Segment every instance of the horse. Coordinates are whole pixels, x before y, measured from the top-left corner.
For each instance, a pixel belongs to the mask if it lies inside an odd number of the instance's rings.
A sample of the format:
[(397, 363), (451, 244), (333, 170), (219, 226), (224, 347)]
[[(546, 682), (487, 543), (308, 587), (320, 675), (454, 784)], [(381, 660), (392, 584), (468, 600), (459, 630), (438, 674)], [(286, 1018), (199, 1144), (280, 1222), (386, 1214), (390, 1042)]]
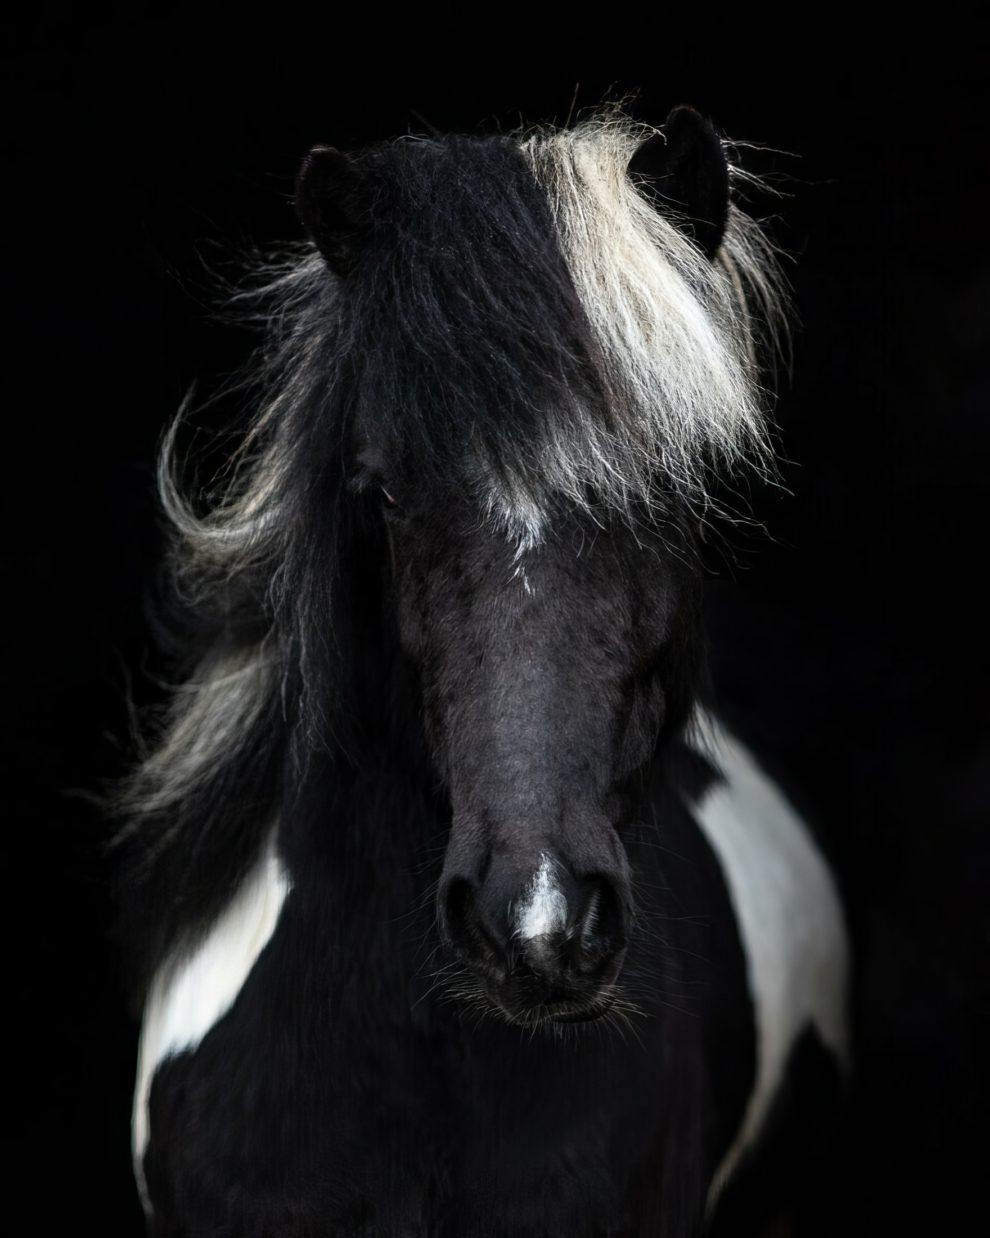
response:
[(183, 658), (176, 691), (120, 795), (123, 932), (144, 997), (132, 1126), (136, 1181), (154, 1235), (681, 1235), (752, 1232), (787, 1195), (782, 1149), (807, 1158), (841, 1095), (848, 1064), (848, 948), (840, 895), (822, 843), (746, 745), (718, 720), (705, 674), (701, 547), (736, 477), (773, 468), (764, 378), (787, 300), (774, 248), (737, 199), (750, 180), (709, 120), (681, 106), (657, 129), (610, 108), (570, 125), (490, 135), (409, 137), (352, 153), (316, 146), (300, 169), (295, 200), (307, 237), (268, 262), (234, 300), (266, 329), (252, 377), (252, 420), (206, 498), (189, 497), (180, 475), (177, 419), (160, 452), (159, 491), (174, 537), (170, 560)]

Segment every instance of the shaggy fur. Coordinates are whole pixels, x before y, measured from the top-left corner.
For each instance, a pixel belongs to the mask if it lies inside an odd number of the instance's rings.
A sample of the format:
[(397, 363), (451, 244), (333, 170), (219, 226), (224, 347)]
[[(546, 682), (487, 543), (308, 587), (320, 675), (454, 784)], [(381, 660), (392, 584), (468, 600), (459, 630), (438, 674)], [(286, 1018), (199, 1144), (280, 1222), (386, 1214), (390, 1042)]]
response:
[[(711, 1177), (739, 1128), (753, 1076), (753, 1028), (740, 943), (723, 874), (685, 806), (695, 790), (678, 739), (698, 692), (702, 654), (693, 527), (713, 499), (712, 478), (746, 462), (769, 467), (758, 358), (778, 323), (780, 275), (760, 230), (730, 203), (697, 202), (673, 141), (699, 139), (716, 188), (729, 180), (715, 133), (693, 114), (668, 127), (669, 160), (655, 132), (609, 112), (574, 128), (483, 138), (408, 139), (350, 156), (317, 148), (304, 166), (297, 199), (313, 240), (262, 266), (233, 305), (266, 331), (250, 388), (257, 410), (229, 467), (207, 495), (188, 494), (179, 472), (176, 422), (162, 449), (159, 492), (174, 535), (171, 565), (187, 667), (147, 755), (121, 793), (125, 931), (139, 982), (171, 1010), (168, 977), (192, 976), (277, 820), (276, 852), (291, 887), (272, 935), (216, 1025), (144, 1072), (151, 1137), (143, 1165), (162, 1234), (250, 1216), (259, 1232), (581, 1233), (614, 1228), (629, 1208), (651, 1232), (696, 1232)], [(550, 1039), (523, 1048), (519, 1026), (557, 1029), (559, 1017), (643, 1018), (640, 1052), (579, 1036), (563, 1058)], [(424, 983), (445, 956), (437, 984), (496, 1020), (471, 1030)], [(525, 1106), (542, 1094), (534, 1125)]]
[(536, 484), (519, 484), (527, 498), (517, 506), (502, 496), (506, 522), (520, 521), (531, 539), (539, 537), (548, 492), (563, 495), (572, 505), (585, 503), (589, 493), (626, 514), (642, 502), (653, 507), (669, 492), (702, 509), (711, 489), (710, 469), (729, 474), (745, 461), (765, 469), (770, 461), (758, 361), (760, 333), (780, 330), (782, 297), (779, 273), (767, 240), (752, 220), (731, 204), (716, 262), (711, 262), (678, 225), (676, 208), (662, 215), (644, 198), (628, 171), (638, 148), (656, 132), (607, 115), (568, 131), (539, 131), (526, 138), (522, 147), (548, 197), (569, 269), (598, 346), (596, 359), (611, 415), (604, 419), (597, 408), (575, 406), (539, 448)]
[[(288, 750), (297, 766), (345, 724), (348, 670), (337, 661), (347, 633), (335, 631), (333, 595), (347, 572), (349, 458), (355, 425), (369, 418), (409, 473), (444, 491), (467, 492), (522, 548), (536, 544), (557, 508), (615, 509), (637, 522), (657, 509), (676, 522), (680, 498), (704, 507), (709, 467), (767, 461), (756, 345), (779, 331), (782, 283), (769, 246), (753, 222), (730, 204), (724, 241), (714, 264), (646, 201), (623, 171), (633, 151), (656, 132), (610, 111), (571, 130), (538, 130), (497, 138), (408, 139), (364, 153), (356, 162), (376, 209), (367, 250), (345, 293), (310, 243), (262, 264), (232, 300), (232, 310), (263, 325), (266, 336), (249, 388), (260, 407), (230, 468), (203, 504), (183, 494), (175, 448), (181, 413), (160, 452), (160, 495), (175, 537), (172, 559), (178, 609), (200, 657), (170, 707), (158, 740), (120, 797), (131, 866), (126, 884), (140, 923), (150, 907), (161, 928), (126, 930), (131, 942), (154, 941), (148, 962), (159, 957), (165, 941), (210, 915), (256, 851)], [(195, 861), (209, 877), (195, 881), (186, 870)], [(178, 871), (148, 859), (174, 855)], [(153, 893), (161, 875), (174, 896)]]

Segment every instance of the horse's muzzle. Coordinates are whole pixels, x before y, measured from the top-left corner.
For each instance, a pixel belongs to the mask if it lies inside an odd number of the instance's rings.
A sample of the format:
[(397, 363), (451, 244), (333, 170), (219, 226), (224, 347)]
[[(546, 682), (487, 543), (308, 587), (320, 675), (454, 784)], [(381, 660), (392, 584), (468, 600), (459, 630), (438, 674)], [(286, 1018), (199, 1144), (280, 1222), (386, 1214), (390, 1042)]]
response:
[(579, 879), (545, 854), (529, 879), (507, 890), (507, 883), (489, 874), (483, 884), (454, 876), (441, 884), (439, 918), (445, 944), (478, 981), (481, 994), (511, 1022), (529, 1025), (545, 1022), (578, 1022), (601, 1017), (611, 1006), (610, 992), (621, 970), (626, 944), (627, 898), (623, 881), (600, 873)]

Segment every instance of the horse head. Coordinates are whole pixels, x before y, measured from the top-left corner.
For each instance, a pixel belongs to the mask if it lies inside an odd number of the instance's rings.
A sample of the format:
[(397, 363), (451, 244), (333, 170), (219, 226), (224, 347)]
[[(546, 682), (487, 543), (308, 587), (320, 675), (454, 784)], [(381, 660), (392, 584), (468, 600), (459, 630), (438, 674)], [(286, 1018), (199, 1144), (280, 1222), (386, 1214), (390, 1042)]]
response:
[(635, 908), (622, 832), (636, 806), (636, 782), (665, 735), (682, 727), (694, 692), (699, 655), (694, 525), (709, 465), (762, 449), (750, 326), (740, 281), (758, 269), (741, 217), (729, 206), (727, 160), (714, 130), (690, 109), (678, 109), (659, 133), (604, 119), (574, 131), (505, 139), (415, 140), (351, 156), (317, 147), (303, 165), (297, 188), (298, 209), (327, 266), (345, 371), (347, 490), (377, 533), (386, 579), (381, 596), (398, 644), (414, 671), (429, 752), (449, 798), (452, 820), (436, 905), (442, 939), (462, 967), (462, 989), (519, 1023), (589, 1019), (606, 1011), (616, 991)]

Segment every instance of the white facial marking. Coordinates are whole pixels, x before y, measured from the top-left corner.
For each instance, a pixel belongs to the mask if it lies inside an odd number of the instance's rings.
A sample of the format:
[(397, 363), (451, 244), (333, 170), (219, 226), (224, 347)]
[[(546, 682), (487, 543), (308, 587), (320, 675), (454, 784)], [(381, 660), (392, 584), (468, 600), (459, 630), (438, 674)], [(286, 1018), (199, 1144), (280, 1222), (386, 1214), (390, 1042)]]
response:
[(266, 944), (274, 933), (290, 884), (271, 840), (257, 863), (206, 935), (190, 952), (165, 962), (153, 980), (145, 1007), (140, 1041), (132, 1123), (132, 1145), (136, 1182), (147, 1214), (151, 1211), (143, 1171), (143, 1161), (149, 1138), (148, 1102), (154, 1074), (165, 1060), (183, 1051), (194, 1049), (209, 1031), (232, 1006)]
[(532, 589), (530, 584), (523, 564), (519, 563), (514, 570), (511, 578), (519, 580), (525, 593), (532, 596)]
[(843, 913), (833, 878), (804, 823), (749, 752), (710, 717), (700, 718), (701, 750), (719, 766), (725, 781), (712, 785), (693, 812), (720, 863), (735, 913), (746, 960), (757, 1034), (757, 1065), (755, 1082), (740, 1129), (714, 1176), (709, 1193), (710, 1206), (757, 1135), (782, 1080), (793, 1043), (810, 1023), (843, 1066), (847, 1059), (848, 946)]
[(551, 857), (545, 853), (541, 857), (541, 863), (516, 910), (515, 921), (515, 935), (526, 940), (547, 936), (564, 929), (567, 919), (567, 901), (556, 881)]

